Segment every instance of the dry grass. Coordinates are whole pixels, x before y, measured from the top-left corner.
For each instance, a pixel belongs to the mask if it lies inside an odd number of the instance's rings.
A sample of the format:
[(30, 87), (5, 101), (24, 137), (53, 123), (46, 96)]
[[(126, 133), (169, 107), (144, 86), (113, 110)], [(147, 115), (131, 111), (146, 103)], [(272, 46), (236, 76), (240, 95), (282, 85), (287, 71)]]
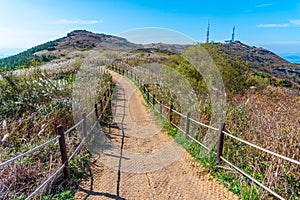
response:
[[(300, 100), (299, 91), (285, 88), (270, 87), (260, 92), (254, 93), (249, 92), (243, 96), (236, 96), (233, 101), (228, 113), (228, 118), (226, 122), (227, 129), (231, 131), (234, 135), (272, 151), (296, 160), (300, 160), (300, 117)], [(300, 166), (262, 152), (253, 148), (240, 144), (233, 140), (229, 140), (227, 149), (231, 153), (227, 153), (228, 158), (251, 174), (277, 192), (287, 198), (297, 198), (300, 194)]]
[[(47, 72), (42, 72), (39, 70), (29, 70), (25, 73), (11, 74), (5, 79), (0, 80), (2, 102), (0, 110), (0, 163), (7, 160), (31, 149), (43, 143), (56, 136), (56, 127), (61, 124), (64, 125), (65, 130), (75, 124), (74, 120), (72, 106), (72, 84), (74, 80), (73, 76), (79, 68), (81, 64), (88, 65), (97, 66), (97, 59), (92, 59), (88, 57), (81, 62), (73, 66), (66, 67), (61, 65), (56, 69), (56, 65)], [(9, 199), (18, 198), (21, 196), (27, 196), (33, 191), (50, 175), (56, 171), (61, 164), (60, 152), (58, 142), (56, 141), (46, 146), (40, 150), (26, 156), (0, 168), (0, 199)], [(68, 155), (72, 153), (80, 141), (79, 132), (81, 131), (80, 127), (67, 135), (66, 139)], [(97, 90), (93, 92), (97, 100), (101, 99), (105, 91), (108, 86), (110, 77), (107, 75), (99, 78)], [(56, 178), (42, 191), (46, 192), (51, 185), (55, 183)], [(86, 109), (90, 111), (93, 107)]]

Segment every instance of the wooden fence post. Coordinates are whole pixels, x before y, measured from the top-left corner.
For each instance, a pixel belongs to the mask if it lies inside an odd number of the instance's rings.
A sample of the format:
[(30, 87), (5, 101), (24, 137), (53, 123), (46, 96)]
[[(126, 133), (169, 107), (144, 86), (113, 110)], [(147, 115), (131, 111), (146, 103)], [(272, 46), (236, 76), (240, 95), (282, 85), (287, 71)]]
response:
[(109, 89), (108, 92), (108, 110), (111, 110), (111, 100), (112, 92), (109, 92)]
[(107, 96), (105, 95), (107, 95), (105, 91), (104, 96), (104, 102), (102, 103), (105, 103), (107, 99)]
[(170, 104), (169, 113), (169, 118), (170, 124), (172, 121), (172, 112), (174, 105), (173, 107), (173, 103)]
[(110, 95), (108, 87), (106, 91), (106, 96), (109, 97)]
[(86, 114), (84, 111), (82, 114), (83, 123), (81, 124), (83, 124), (82, 129), (82, 133), (83, 137), (86, 137), (87, 135), (87, 125), (86, 118)]
[(102, 106), (103, 108), (102, 102), (102, 98), (99, 102), (100, 113), (101, 111), (102, 113)]
[(188, 139), (190, 124), (190, 112), (187, 113), (186, 122), (186, 129), (185, 133), (186, 139)]
[(154, 108), (155, 105), (155, 95), (153, 93), (152, 104)]
[(95, 114), (97, 121), (99, 117), (98, 112), (98, 107), (96, 103), (94, 105), (95, 110)]
[(62, 165), (63, 163), (64, 165), (63, 171), (65, 179), (70, 179), (70, 171), (68, 166), (68, 162), (67, 151), (65, 141), (64, 133), (64, 129), (62, 125), (61, 125), (57, 127), (57, 134), (60, 135), (59, 142), (59, 143), (61, 154)]
[(159, 102), (159, 110), (161, 117), (162, 115), (162, 104), (160, 100)]
[(110, 93), (112, 93), (113, 84), (114, 83), (110, 82), (109, 89)]
[(223, 122), (221, 122), (219, 129), (219, 133), (218, 146), (216, 158), (218, 164), (219, 163), (221, 162), (221, 158), (220, 158), (222, 155), (223, 150), (224, 138), (224, 134), (223, 132), (225, 127), (225, 123)]
[(148, 89), (147, 90), (147, 100), (150, 104), (150, 93)]

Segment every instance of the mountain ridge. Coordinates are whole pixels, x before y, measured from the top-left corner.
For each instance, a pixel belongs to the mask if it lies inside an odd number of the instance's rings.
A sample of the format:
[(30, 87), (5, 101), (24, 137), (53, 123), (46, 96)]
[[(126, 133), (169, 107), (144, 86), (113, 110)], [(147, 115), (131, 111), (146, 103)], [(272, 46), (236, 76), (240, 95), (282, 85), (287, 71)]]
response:
[[(178, 54), (186, 49), (190, 45), (167, 44), (161, 43), (141, 45), (142, 44), (135, 44), (130, 42), (124, 38), (116, 36), (100, 33), (95, 33), (84, 30), (74, 30), (66, 35), (66, 36), (37, 46), (29, 49), (16, 55), (0, 59), (0, 68), (4, 69), (14, 69), (22, 67), (28, 67), (32, 65), (32, 63), (41, 63), (56, 59), (57, 55), (52, 52), (63, 52), (65, 50), (83, 51), (93, 49), (116, 50), (136, 50), (157, 49), (167, 51), (171, 53)], [(203, 48), (213, 48), (214, 44), (221, 48), (219, 53), (227, 55), (230, 59), (235, 61), (239, 59), (244, 61), (255, 71), (259, 71), (278, 78), (300, 85), (300, 65), (294, 64), (289, 62), (283, 58), (268, 50), (260, 47), (249, 46), (238, 41), (231, 44), (216, 43), (202, 44)], [(59, 53), (58, 55), (63, 55), (63, 53)]]

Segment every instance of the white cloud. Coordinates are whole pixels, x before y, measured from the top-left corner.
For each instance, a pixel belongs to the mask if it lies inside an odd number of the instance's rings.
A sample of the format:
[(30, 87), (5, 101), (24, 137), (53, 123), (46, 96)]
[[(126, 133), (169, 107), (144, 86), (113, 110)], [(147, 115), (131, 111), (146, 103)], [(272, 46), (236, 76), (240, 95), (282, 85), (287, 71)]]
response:
[(300, 25), (300, 19), (296, 19), (298, 20), (292, 20), (289, 22), (295, 25)]
[(71, 24), (78, 24), (83, 25), (83, 24), (87, 25), (92, 24), (102, 23), (102, 21), (94, 20), (82, 20), (78, 19), (74, 20), (64, 19), (60, 19), (56, 21), (55, 24), (64, 24), (62, 25)]
[(287, 27), (290, 25), (288, 24), (261, 24), (257, 25), (257, 27), (262, 28), (276, 28)]
[(257, 8), (264, 7), (272, 6), (272, 4), (270, 3), (265, 3), (267, 4), (262, 4), (256, 5)]

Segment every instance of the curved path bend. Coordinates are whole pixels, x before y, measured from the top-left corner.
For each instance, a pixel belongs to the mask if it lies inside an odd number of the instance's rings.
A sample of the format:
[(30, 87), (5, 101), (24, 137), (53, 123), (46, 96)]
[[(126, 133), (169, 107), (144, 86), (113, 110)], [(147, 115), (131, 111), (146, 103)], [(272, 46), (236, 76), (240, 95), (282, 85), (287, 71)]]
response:
[(75, 195), (75, 199), (134, 199), (138, 200), (151, 199), (176, 199), (180, 200), (189, 199), (213, 200), (215, 199), (234, 200), (239, 198), (223, 186), (219, 184), (217, 180), (212, 178), (208, 172), (198, 163), (180, 146), (173, 141), (172, 137), (161, 131), (154, 118), (149, 111), (145, 102), (141, 94), (132, 82), (114, 72), (110, 72), (116, 84), (116, 89), (112, 107), (113, 109), (114, 123), (111, 127), (110, 133), (111, 139), (109, 148), (103, 150), (99, 157), (94, 160), (91, 169), (91, 175), (89, 179), (81, 183), (78, 190)]

